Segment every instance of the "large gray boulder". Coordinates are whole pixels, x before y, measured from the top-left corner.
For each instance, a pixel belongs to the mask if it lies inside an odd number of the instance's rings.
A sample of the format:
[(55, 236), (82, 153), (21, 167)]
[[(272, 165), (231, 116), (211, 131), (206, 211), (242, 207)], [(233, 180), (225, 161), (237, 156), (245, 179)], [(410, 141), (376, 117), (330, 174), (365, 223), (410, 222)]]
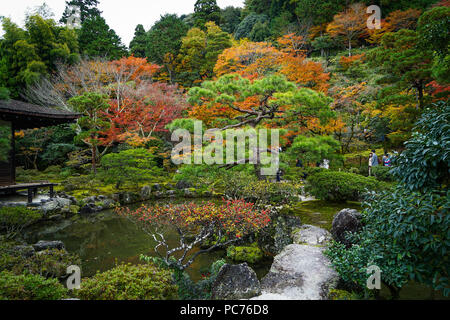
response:
[(56, 213), (61, 213), (70, 212), (70, 207), (72, 203), (73, 202), (69, 199), (61, 198), (54, 198), (49, 201), (45, 202), (41, 207), (41, 209), (45, 214)]
[(293, 238), (294, 244), (302, 244), (315, 245), (324, 246), (332, 239), (332, 235), (326, 230), (315, 226), (309, 225), (303, 225), (297, 230), (293, 233)]
[(142, 200), (147, 200), (151, 198), (152, 194), (152, 187), (148, 185), (142, 188), (140, 194)]
[(336, 241), (340, 242), (348, 247), (351, 247), (352, 243), (345, 237), (348, 232), (354, 233), (358, 232), (363, 228), (362, 221), (362, 217), (361, 213), (354, 209), (344, 209), (336, 214), (332, 223), (332, 228), (331, 232), (333, 237)]
[(220, 270), (215, 281), (212, 286), (212, 299), (219, 300), (231, 300), (248, 299), (257, 296), (261, 293), (261, 286), (256, 274), (246, 263), (237, 265), (225, 264)]
[(327, 257), (323, 255), (324, 247), (318, 246), (293, 244), (286, 247), (280, 254), (276, 256), (272, 265), (270, 272), (262, 279), (261, 284), (262, 295), (258, 296), (253, 300), (322, 300), (327, 299), (329, 290), (337, 287), (339, 277), (332, 267), (330, 262)]
[(43, 250), (53, 249), (64, 250), (65, 248), (64, 243), (61, 241), (40, 241), (32, 246), (36, 252), (45, 251)]

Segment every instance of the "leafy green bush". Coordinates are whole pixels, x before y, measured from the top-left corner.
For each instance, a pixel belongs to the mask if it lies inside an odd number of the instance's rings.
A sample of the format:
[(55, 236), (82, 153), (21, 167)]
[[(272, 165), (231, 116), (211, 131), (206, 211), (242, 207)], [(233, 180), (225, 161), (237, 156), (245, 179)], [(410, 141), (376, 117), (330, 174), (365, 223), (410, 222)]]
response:
[(391, 172), (392, 168), (391, 167), (377, 166), (372, 168), (372, 172), (376, 179), (380, 181), (391, 182), (395, 181), (395, 177), (394, 176)]
[(102, 273), (97, 273), (94, 277), (87, 279), (83, 279), (81, 287), (77, 292), (79, 298), (85, 300), (173, 300), (178, 298), (178, 288), (173, 282), (171, 271), (163, 270), (152, 264), (136, 265), (124, 264)]
[(101, 175), (105, 182), (110, 183), (116, 183), (117, 188), (126, 183), (136, 185), (140, 182), (155, 181), (155, 177), (156, 177), (162, 174), (162, 169), (157, 167), (152, 153), (148, 150), (141, 148), (137, 149), (132, 149), (126, 150), (116, 153), (109, 154), (103, 157), (101, 161), (102, 168)]
[(449, 103), (441, 102), (426, 110), (417, 124), (412, 137), (406, 144), (406, 150), (396, 159), (394, 173), (399, 182), (394, 189), (378, 194), (370, 194), (364, 205), (363, 217), (364, 227), (360, 233), (349, 236), (354, 244), (351, 248), (346, 249), (343, 244), (334, 243), (326, 253), (330, 258), (336, 270), (345, 281), (365, 288), (367, 279), (366, 268), (371, 265), (376, 265), (382, 270), (381, 279), (391, 291), (393, 298), (398, 298), (400, 289), (410, 280), (428, 285), (437, 290), (441, 290), (445, 296), (450, 296), (449, 256), (448, 252), (450, 240), (450, 192), (448, 188), (450, 159), (448, 155), (450, 112)]
[(362, 196), (366, 191), (373, 191), (380, 190), (382, 187), (381, 183), (372, 177), (364, 177), (360, 175), (345, 172), (329, 171), (325, 171), (308, 176), (305, 191), (317, 198), (323, 200), (340, 202), (347, 201), (357, 201), (361, 200)]
[(43, 276), (27, 274), (17, 275), (7, 271), (2, 271), (0, 274), (0, 300), (60, 300), (67, 297), (67, 291), (62, 284), (61, 284), (55, 279), (45, 279)]
[(9, 238), (13, 236), (19, 232), (25, 227), (41, 219), (43, 215), (41, 211), (32, 209), (29, 209), (25, 207), (2, 207), (0, 210), (0, 229), (6, 233)]
[(297, 199), (297, 196), (300, 192), (300, 187), (290, 183), (274, 183), (263, 180), (258, 180), (254, 177), (248, 177), (244, 179), (240, 175), (235, 175), (225, 182), (225, 196), (231, 199), (240, 199), (260, 205), (267, 204), (287, 204)]
[(326, 253), (331, 260), (333, 265), (344, 281), (358, 286), (363, 289), (366, 287), (367, 275), (366, 270), (367, 266), (376, 265), (382, 269), (382, 280), (390, 289), (394, 298), (398, 297), (399, 291), (410, 279), (426, 283), (438, 289), (444, 290), (444, 294), (450, 294), (448, 273), (449, 259), (447, 252), (450, 235), (448, 231), (450, 227), (450, 214), (448, 216), (450, 192), (442, 194), (437, 193), (425, 195), (404, 190), (397, 189), (380, 195), (372, 194), (367, 200), (363, 214), (364, 227), (360, 233), (349, 236), (355, 244), (350, 249), (346, 249), (344, 244), (334, 243)]

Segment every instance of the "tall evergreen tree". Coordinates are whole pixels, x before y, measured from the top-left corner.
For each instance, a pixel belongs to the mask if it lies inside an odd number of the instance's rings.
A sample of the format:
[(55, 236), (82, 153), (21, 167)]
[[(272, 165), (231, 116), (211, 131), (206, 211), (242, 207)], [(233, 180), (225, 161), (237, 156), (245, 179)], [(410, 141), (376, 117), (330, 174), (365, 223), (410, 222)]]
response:
[(156, 22), (148, 32), (147, 35), (147, 39), (146, 54), (150, 61), (164, 66), (169, 78), (172, 83), (175, 78), (175, 61), (178, 55), (182, 43), (181, 39), (185, 36), (188, 30), (188, 26), (184, 23), (183, 19), (175, 14), (169, 14), (161, 16), (160, 20)]
[(231, 34), (233, 34), (241, 21), (241, 19), (242, 9), (231, 6), (229, 6), (222, 10), (222, 24), (219, 26), (223, 29), (222, 30)]
[(101, 14), (97, 7), (100, 1), (97, 0), (71, 0), (66, 2), (66, 7), (62, 17), (60, 20), (60, 23), (67, 23), (68, 18), (73, 15), (72, 7), (78, 7), (80, 10), (80, 17), (82, 24), (86, 20), (92, 18)]
[(103, 17), (98, 15), (83, 21), (82, 27), (79, 31), (79, 39), (80, 51), (81, 53), (90, 57), (105, 57), (112, 60), (120, 58), (127, 54), (126, 48), (119, 37), (114, 30), (109, 27)]
[(146, 57), (146, 56), (147, 34), (142, 24), (138, 24), (136, 27), (134, 37), (130, 44), (129, 49), (130, 47), (130, 53), (134, 55), (136, 57), (142, 58)]
[(195, 22), (195, 26), (200, 28), (204, 28), (206, 22), (212, 21), (216, 23), (216, 25), (221, 25), (221, 9), (217, 4), (217, 0), (197, 0), (195, 4), (194, 11), (194, 15), (193, 17)]

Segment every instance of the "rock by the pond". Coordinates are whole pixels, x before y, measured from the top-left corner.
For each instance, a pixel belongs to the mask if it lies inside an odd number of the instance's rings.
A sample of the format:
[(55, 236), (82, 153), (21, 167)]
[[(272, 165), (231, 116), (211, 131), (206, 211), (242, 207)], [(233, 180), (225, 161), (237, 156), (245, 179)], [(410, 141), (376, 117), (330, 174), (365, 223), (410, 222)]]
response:
[(146, 200), (150, 198), (151, 196), (152, 191), (152, 187), (148, 185), (142, 188), (140, 193), (141, 199)]
[(261, 293), (261, 288), (260, 283), (254, 270), (249, 267), (246, 262), (242, 264), (236, 265), (225, 264), (220, 270), (215, 281), (212, 286), (211, 293), (212, 291), (212, 299), (219, 300), (231, 300), (248, 299), (257, 296)]
[(196, 196), (195, 192), (189, 189), (184, 189), (183, 192), (184, 192), (184, 196), (190, 198), (194, 197)]
[(98, 206), (94, 203), (88, 203), (81, 208), (79, 213), (82, 214), (90, 214), (97, 213), (103, 210), (103, 207), (99, 206)]
[(38, 252), (50, 249), (56, 249), (61, 250), (65, 249), (64, 243), (61, 241), (40, 241), (32, 246), (36, 252)]
[(32, 247), (34, 246), (26, 245), (20, 245), (13, 247), (12, 250), (11, 250), (13, 254), (17, 256), (21, 256), (25, 258), (28, 258), (34, 255), (35, 253), (35, 249)]
[(335, 215), (332, 224), (332, 228), (331, 232), (335, 240), (344, 244), (349, 248), (352, 244), (346, 237), (346, 233), (350, 232), (355, 233), (362, 229), (362, 218), (361, 213), (354, 209), (344, 209)]
[(176, 188), (180, 190), (184, 189), (188, 189), (192, 187), (191, 183), (188, 182), (183, 180), (181, 180), (176, 183)]
[(322, 245), (326, 245), (332, 238), (332, 235), (326, 230), (315, 226), (309, 225), (303, 225), (300, 229), (295, 231), (293, 234), (293, 240), (294, 244)]
[(292, 233), (297, 229), (301, 227), (301, 221), (299, 217), (295, 217), (277, 213), (274, 213), (272, 217), (270, 224), (260, 232), (258, 239), (258, 245), (266, 254), (274, 256), (278, 254), (288, 245), (293, 243)]
[(41, 205), (41, 209), (45, 214), (56, 213), (61, 213), (59, 212), (65, 213), (69, 213), (70, 211), (70, 206), (72, 205), (72, 201), (69, 199), (61, 198), (57, 197), (59, 198), (54, 198), (46, 202)]
[(270, 271), (261, 281), (262, 294), (253, 300), (323, 300), (328, 298), (328, 293), (330, 289), (334, 289), (338, 285), (339, 277), (335, 270), (331, 266), (331, 264), (327, 257), (323, 255), (324, 248), (319, 246), (293, 244), (288, 246), (275, 258)]

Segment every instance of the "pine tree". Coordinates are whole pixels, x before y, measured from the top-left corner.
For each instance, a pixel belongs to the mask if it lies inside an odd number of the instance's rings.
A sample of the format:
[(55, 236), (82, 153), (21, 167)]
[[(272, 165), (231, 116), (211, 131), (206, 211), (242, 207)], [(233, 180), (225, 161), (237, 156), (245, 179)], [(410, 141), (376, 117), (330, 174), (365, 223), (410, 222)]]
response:
[(194, 16), (195, 26), (200, 28), (204, 28), (205, 24), (210, 21), (214, 22), (219, 26), (221, 22), (221, 9), (217, 4), (217, 0), (198, 0), (195, 4), (194, 11)]
[(62, 17), (60, 20), (60, 23), (67, 23), (68, 18), (73, 14), (71, 7), (78, 7), (80, 10), (80, 17), (82, 24), (86, 20), (92, 18), (101, 14), (97, 7), (100, 1), (97, 0), (71, 0), (66, 2), (66, 7)]
[(98, 15), (86, 20), (85, 20), (79, 32), (79, 38), (80, 52), (90, 57), (105, 57), (111, 60), (118, 59), (127, 54), (126, 48), (121, 41), (120, 37), (107, 25), (105, 19)]
[(136, 27), (134, 37), (132, 41), (130, 43), (130, 53), (134, 55), (136, 57), (142, 58), (146, 57), (147, 34), (142, 24), (138, 24)]

